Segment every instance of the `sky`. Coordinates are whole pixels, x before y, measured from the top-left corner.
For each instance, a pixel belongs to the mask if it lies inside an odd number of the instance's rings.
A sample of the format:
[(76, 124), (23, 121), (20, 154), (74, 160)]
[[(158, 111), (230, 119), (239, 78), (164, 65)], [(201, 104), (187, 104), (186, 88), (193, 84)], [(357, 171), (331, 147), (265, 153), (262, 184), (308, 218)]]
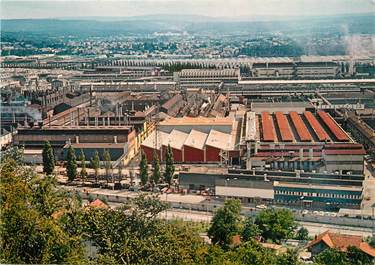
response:
[(214, 17), (239, 18), (254, 19), (260, 16), (275, 16), (279, 17), (333, 15), (375, 12), (375, 0), (68, 0), (0, 0), (0, 16), (2, 19), (47, 18), (82, 17), (100, 16), (107, 17), (125, 17), (149, 15), (163, 14), (184, 15), (200, 15)]

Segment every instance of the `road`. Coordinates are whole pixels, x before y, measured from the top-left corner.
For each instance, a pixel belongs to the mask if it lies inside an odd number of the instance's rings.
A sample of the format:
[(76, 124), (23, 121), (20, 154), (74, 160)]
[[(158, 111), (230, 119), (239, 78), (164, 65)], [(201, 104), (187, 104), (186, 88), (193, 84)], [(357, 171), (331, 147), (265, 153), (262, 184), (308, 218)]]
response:
[[(326, 224), (310, 222), (304, 222), (296, 222), (300, 225), (304, 227), (309, 231), (309, 235), (313, 237), (328, 230), (338, 233), (354, 235), (358, 235), (363, 237), (367, 237), (372, 235), (372, 229), (368, 228), (359, 227), (351, 226), (344, 226), (332, 224)], [(208, 223), (212, 221), (213, 214), (209, 212), (194, 211), (175, 209), (169, 209), (159, 214), (159, 217), (169, 220), (178, 220), (198, 222), (204, 222)], [(113, 208), (120, 206), (122, 204), (118, 203), (109, 202), (109, 205)]]

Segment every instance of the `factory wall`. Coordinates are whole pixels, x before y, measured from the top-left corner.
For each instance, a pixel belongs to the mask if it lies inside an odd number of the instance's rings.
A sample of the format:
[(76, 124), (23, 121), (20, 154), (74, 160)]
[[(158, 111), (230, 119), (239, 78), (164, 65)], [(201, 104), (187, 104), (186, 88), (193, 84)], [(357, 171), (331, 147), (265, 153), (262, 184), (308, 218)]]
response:
[(184, 152), (184, 159), (186, 163), (193, 162), (204, 162), (204, 149), (199, 149), (188, 146), (184, 146), (183, 148)]
[[(181, 148), (181, 150), (173, 148), (171, 148), (172, 150), (174, 162), (183, 162), (183, 151)], [(162, 154), (163, 152), (163, 158), (162, 156), (163, 160), (161, 161), (165, 161), (167, 152), (167, 148), (168, 148), (167, 146), (163, 146), (162, 149), (163, 149)]]
[(220, 149), (210, 146), (206, 146), (206, 161), (209, 162), (219, 162), (220, 160)]
[[(154, 150), (155, 150), (154, 148), (150, 148), (145, 146), (141, 146), (141, 148), (145, 154), (148, 162), (151, 163), (152, 159), (153, 161)], [(160, 159), (160, 150), (158, 151), (156, 151), (158, 156), (159, 156), (159, 161)]]

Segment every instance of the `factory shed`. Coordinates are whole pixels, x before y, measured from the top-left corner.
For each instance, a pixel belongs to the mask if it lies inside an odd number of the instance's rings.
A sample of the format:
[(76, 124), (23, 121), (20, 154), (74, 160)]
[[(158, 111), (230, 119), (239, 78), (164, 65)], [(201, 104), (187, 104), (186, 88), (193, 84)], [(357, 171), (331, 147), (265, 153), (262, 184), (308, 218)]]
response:
[(318, 111), (317, 113), (318, 115), (322, 120), (338, 141), (347, 142), (350, 140), (348, 136), (346, 134), (340, 127), (332, 117), (327, 113), (323, 111)]
[(222, 150), (226, 151), (233, 150), (234, 148), (232, 142), (232, 137), (230, 134), (226, 134), (215, 130), (211, 130), (207, 138), (206, 143), (206, 161), (209, 162), (216, 162), (220, 161), (220, 154)]
[(164, 141), (164, 139), (168, 137), (168, 134), (157, 130), (157, 135), (155, 135), (156, 133), (154, 130), (141, 144), (141, 148), (145, 154), (148, 162), (152, 162), (154, 152), (158, 153), (159, 159), (162, 157), (162, 144)]
[(312, 141), (312, 137), (307, 128), (305, 124), (297, 112), (293, 111), (289, 113), (291, 119), (293, 123), (301, 142), (310, 142)]
[(185, 141), (183, 149), (184, 155), (184, 162), (188, 163), (191, 162), (204, 162), (206, 161), (205, 156), (205, 151), (204, 149), (206, 140), (208, 136), (208, 134), (195, 130), (191, 130), (190, 134), (188, 136)]
[(161, 106), (161, 111), (171, 116), (175, 116), (184, 104), (183, 97), (179, 94), (177, 94), (170, 99)]
[(262, 112), (261, 116), (262, 124), (263, 141), (268, 142), (274, 142), (275, 140), (275, 131), (273, 122), (272, 117), (269, 113), (270, 112)]
[(294, 139), (289, 126), (288, 121), (285, 116), (282, 112), (276, 112), (276, 119), (282, 141), (285, 142), (292, 142)]
[(183, 162), (184, 160), (183, 147), (184, 143), (187, 138), (189, 134), (176, 130), (172, 130), (172, 132), (165, 138), (164, 139), (162, 145), (163, 153), (162, 151), (163, 155), (162, 157), (164, 162), (167, 151), (168, 145), (170, 146), (172, 150), (173, 156), (175, 162)]
[(317, 137), (320, 142), (324, 142), (329, 140), (330, 139), (328, 135), (322, 127), (318, 121), (313, 114), (309, 111), (305, 111), (304, 114), (304, 115), (306, 119), (309, 123)]

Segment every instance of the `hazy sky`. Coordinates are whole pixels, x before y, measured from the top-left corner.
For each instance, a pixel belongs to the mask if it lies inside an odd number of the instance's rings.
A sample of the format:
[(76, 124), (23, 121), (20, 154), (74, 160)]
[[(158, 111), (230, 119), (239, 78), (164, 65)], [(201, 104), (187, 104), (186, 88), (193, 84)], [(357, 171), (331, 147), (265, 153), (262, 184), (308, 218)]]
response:
[(242, 17), (269, 16), (296, 16), (319, 15), (345, 14), (371, 12), (375, 12), (375, 0), (69, 0), (42, 0), (38, 1), (30, 0), (0, 0), (1, 10), (1, 18), (47, 18), (70, 17), (95, 16), (116, 17), (123, 17), (156, 14), (171, 14), (200, 15), (216, 17)]

